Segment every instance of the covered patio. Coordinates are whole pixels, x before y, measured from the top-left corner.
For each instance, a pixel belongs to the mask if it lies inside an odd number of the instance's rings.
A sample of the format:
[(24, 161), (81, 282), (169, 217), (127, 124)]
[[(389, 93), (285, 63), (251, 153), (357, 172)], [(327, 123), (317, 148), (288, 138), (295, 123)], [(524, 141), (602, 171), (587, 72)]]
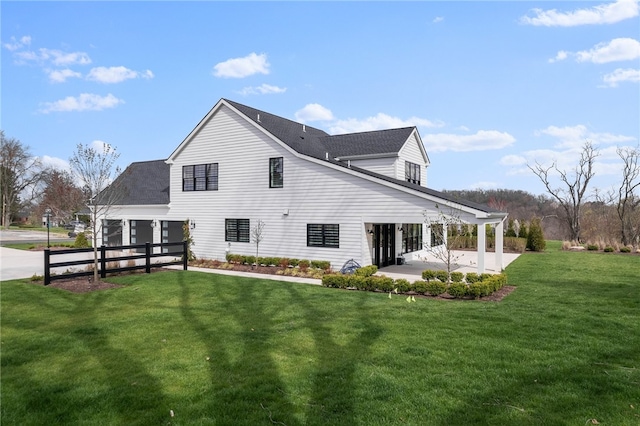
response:
[[(429, 269), (436, 270), (446, 270), (446, 264), (438, 260), (432, 254), (425, 253), (418, 258), (409, 261), (401, 265), (393, 265), (385, 267), (379, 269), (378, 273), (397, 279), (404, 278), (411, 282), (418, 280), (422, 278), (422, 271)], [(478, 272), (479, 253), (477, 251), (455, 250), (452, 253), (457, 262), (451, 266), (451, 270), (464, 273), (473, 272)], [(502, 257), (502, 264), (504, 268), (516, 259), (521, 253), (500, 253), (497, 255)], [(497, 265), (496, 252), (484, 252), (482, 254), (487, 265)], [(496, 266), (490, 267), (486, 266), (484, 272), (495, 274), (502, 272), (501, 270), (496, 270)]]

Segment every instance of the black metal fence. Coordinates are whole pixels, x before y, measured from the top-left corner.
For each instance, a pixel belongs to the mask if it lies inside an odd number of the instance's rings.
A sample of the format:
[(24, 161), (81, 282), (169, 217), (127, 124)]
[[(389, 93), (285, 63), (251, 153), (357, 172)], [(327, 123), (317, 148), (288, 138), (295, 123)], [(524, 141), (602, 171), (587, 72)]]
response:
[[(98, 273), (101, 278), (105, 278), (107, 274), (145, 269), (145, 273), (150, 273), (152, 268), (173, 265), (183, 265), (183, 270), (187, 270), (188, 257), (187, 252), (187, 241), (168, 243), (150, 243), (122, 246), (102, 246), (98, 248)], [(95, 252), (93, 248), (84, 248), (82, 249), (71, 249), (55, 250), (45, 249), (44, 256), (44, 284), (47, 285), (56, 280), (93, 275), (95, 271), (87, 269), (85, 265), (94, 265), (94, 258), (56, 262), (51, 262), (53, 256)], [(84, 267), (88, 270), (76, 272), (66, 272), (62, 274), (52, 274), (51, 269), (62, 267), (79, 267)], [(109, 257), (108, 253), (116, 251), (121, 252), (125, 250), (136, 250), (144, 248), (144, 252)], [(133, 265), (123, 267), (107, 268), (112, 263), (121, 261), (133, 261)], [(180, 260), (163, 261), (152, 263), (151, 258), (172, 257), (180, 257)], [(154, 253), (155, 247), (161, 247), (160, 252)], [(144, 259), (144, 264), (137, 264), (139, 259)], [(166, 247), (167, 251), (163, 251)]]

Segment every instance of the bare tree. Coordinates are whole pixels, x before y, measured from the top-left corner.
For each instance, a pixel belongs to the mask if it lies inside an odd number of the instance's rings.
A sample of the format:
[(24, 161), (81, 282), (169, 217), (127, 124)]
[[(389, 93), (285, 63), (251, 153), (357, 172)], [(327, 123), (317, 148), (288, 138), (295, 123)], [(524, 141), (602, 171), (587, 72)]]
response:
[(94, 281), (98, 281), (98, 266), (97, 237), (102, 228), (98, 218), (106, 218), (109, 211), (123, 196), (123, 187), (118, 183), (122, 180), (116, 179), (120, 173), (120, 169), (114, 165), (119, 156), (114, 148), (107, 144), (103, 144), (103, 149), (99, 150), (88, 145), (78, 144), (77, 150), (70, 159), (70, 164), (72, 172), (81, 183), (85, 194), (88, 198), (87, 203), (90, 210), (90, 228), (94, 252)]
[(640, 148), (635, 148), (625, 147), (617, 149), (617, 153), (623, 161), (622, 180), (615, 199), (618, 216), (620, 220), (622, 245), (632, 244), (637, 247), (640, 236), (640, 194), (637, 193), (640, 186)]
[(66, 221), (72, 218), (74, 213), (76, 213), (83, 208), (85, 203), (83, 191), (75, 184), (72, 174), (66, 171), (54, 170), (50, 170), (44, 173), (43, 180), (44, 187), (38, 209), (39, 216), (49, 207), (52, 211), (53, 217), (58, 221)]
[(11, 212), (20, 208), (22, 204), (28, 203), (36, 197), (38, 184), (42, 178), (42, 164), (39, 158), (32, 156), (29, 151), (29, 147), (22, 144), (19, 140), (12, 138), (5, 138), (4, 131), (0, 130), (0, 183), (2, 200), (1, 203), (2, 212), (1, 219), (1, 225), (8, 229), (11, 221)]
[(259, 246), (260, 242), (264, 239), (264, 230), (265, 224), (263, 220), (258, 220), (257, 224), (251, 230), (251, 238), (252, 242), (256, 244), (256, 263), (259, 253)]
[(460, 239), (464, 237), (458, 232), (448, 232), (455, 227), (456, 231), (464, 222), (454, 210), (443, 211), (440, 206), (436, 204), (437, 213), (426, 211), (423, 213), (426, 225), (429, 229), (431, 234), (431, 239), (430, 244), (425, 244), (425, 250), (437, 260), (445, 264), (448, 276), (450, 278), (452, 267), (457, 265), (460, 256), (454, 250), (460, 246)]
[[(580, 219), (581, 217), (581, 209), (589, 182), (595, 174), (593, 170), (594, 162), (599, 153), (590, 141), (586, 141), (582, 148), (581, 155), (578, 164), (573, 170), (571, 174), (564, 170), (559, 169), (556, 162), (547, 167), (543, 166), (536, 162), (535, 166), (527, 165), (532, 172), (541, 180), (549, 194), (556, 199), (562, 208), (569, 231), (571, 240), (580, 241), (581, 235)], [(564, 187), (553, 188), (550, 175), (553, 170), (557, 173)]]

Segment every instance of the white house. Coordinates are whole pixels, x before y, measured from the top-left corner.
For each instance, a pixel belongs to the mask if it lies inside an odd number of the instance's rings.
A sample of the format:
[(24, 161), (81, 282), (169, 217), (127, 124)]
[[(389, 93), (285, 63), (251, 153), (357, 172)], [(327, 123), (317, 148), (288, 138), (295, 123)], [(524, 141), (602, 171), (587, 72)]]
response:
[[(182, 224), (188, 218), (194, 243), (193, 253), (200, 258), (223, 259), (227, 253), (255, 254), (256, 247), (251, 238), (251, 231), (261, 220), (264, 224), (263, 238), (259, 246), (260, 255), (331, 261), (332, 268), (339, 268), (351, 258), (363, 265), (375, 264), (380, 267), (395, 264), (400, 256), (411, 261), (433, 242), (425, 222), (425, 214), (433, 214), (444, 209), (467, 223), (496, 225), (496, 270), (502, 270), (502, 229), (507, 213), (496, 211), (486, 206), (453, 198), (427, 187), (427, 170), (429, 159), (416, 127), (336, 135), (222, 98), (206, 115), (166, 160), (132, 163), (119, 178), (128, 189), (121, 201), (102, 218), (102, 244), (108, 244), (182, 241)], [(478, 271), (484, 272), (484, 232), (479, 232)]]

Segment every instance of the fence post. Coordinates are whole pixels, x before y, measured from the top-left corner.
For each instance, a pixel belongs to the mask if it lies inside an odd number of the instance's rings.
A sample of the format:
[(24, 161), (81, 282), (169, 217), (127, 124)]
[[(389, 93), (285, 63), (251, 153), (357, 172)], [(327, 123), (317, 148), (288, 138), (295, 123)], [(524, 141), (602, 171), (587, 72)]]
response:
[(100, 272), (100, 276), (102, 279), (106, 278), (106, 248), (103, 244), (100, 248), (100, 268), (101, 268)]
[(145, 246), (145, 267), (146, 265), (145, 272), (147, 273), (151, 273), (151, 243), (146, 241)]
[(188, 244), (186, 240), (184, 240), (183, 243), (183, 270), (185, 270), (186, 272), (188, 265), (188, 251), (187, 253), (188, 248)]
[(49, 250), (48, 248), (44, 250), (44, 285), (49, 285), (51, 281), (50, 268), (50, 248)]

